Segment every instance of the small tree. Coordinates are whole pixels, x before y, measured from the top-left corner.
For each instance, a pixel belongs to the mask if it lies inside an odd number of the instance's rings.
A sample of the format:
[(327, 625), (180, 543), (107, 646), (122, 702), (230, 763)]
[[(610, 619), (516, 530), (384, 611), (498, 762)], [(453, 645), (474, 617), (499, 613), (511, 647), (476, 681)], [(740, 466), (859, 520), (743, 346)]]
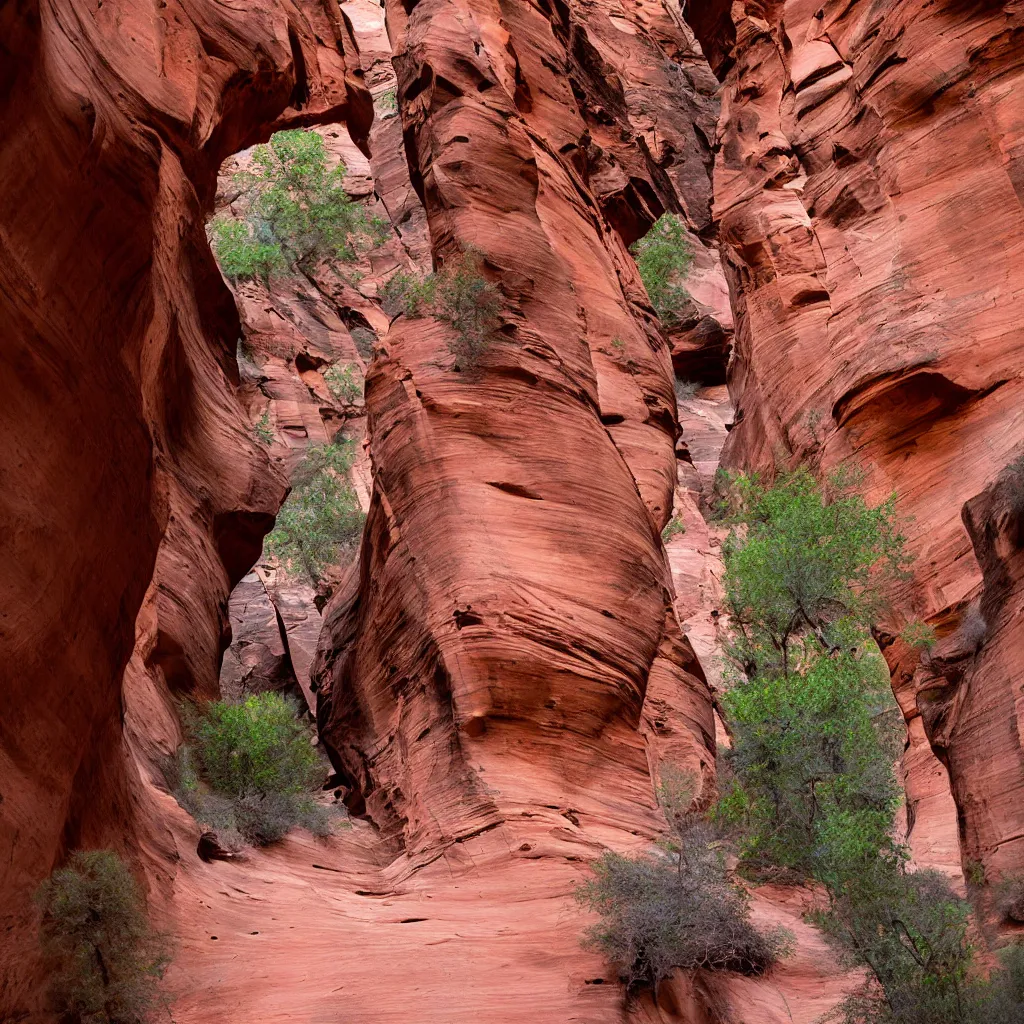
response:
[(35, 899), (42, 912), (40, 937), (44, 953), (51, 967), (50, 992), (62, 1011), (91, 1024), (138, 1024), (147, 1020), (158, 1001), (158, 985), (170, 961), (167, 938), (153, 931), (146, 918), (143, 898), (130, 871), (116, 854), (107, 849), (75, 852), (65, 867), (56, 871), (38, 888)]
[(342, 186), (346, 171), (343, 163), (329, 170), (323, 138), (313, 130), (296, 129), (274, 133), (268, 144), (253, 146), (249, 168), (235, 175), (235, 181), (242, 191), (245, 216), (243, 221), (221, 218), (213, 222), (214, 249), (225, 276), (237, 279), (268, 276), (271, 272), (289, 269), (307, 273), (321, 260), (353, 261), (361, 250), (384, 239), (388, 233), (383, 222), (369, 216), (364, 206), (352, 201)]
[(501, 293), (482, 276), (482, 257), (473, 249), (461, 256), (451, 259), (438, 271), (421, 280), (401, 272), (394, 274), (382, 287), (380, 295), (382, 307), (390, 317), (403, 313), (411, 318), (433, 316), (453, 329), (455, 335), (448, 345), (460, 368), (472, 368), (487, 348), (501, 325)]
[(682, 283), (692, 262), (693, 254), (684, 224), (676, 214), (666, 213), (656, 222), (644, 237), (633, 244), (631, 251), (634, 255), (637, 267), (653, 306), (665, 326), (672, 326), (680, 321), (681, 314), (690, 298)]
[(863, 1019), (920, 1024), (966, 1024), (970, 998), (968, 974), (973, 954), (967, 936), (969, 905), (953, 893), (946, 878), (935, 871), (906, 871), (893, 858), (881, 858), (846, 876), (840, 885), (832, 887), (829, 912), (818, 915), (818, 920), (849, 966), (869, 968), (877, 985), (857, 995), (840, 1009), (848, 1024)]
[(655, 987), (675, 969), (730, 970), (760, 975), (787, 952), (787, 936), (779, 930), (760, 932), (750, 923), (747, 894), (728, 879), (716, 829), (699, 815), (689, 812), (691, 788), (683, 775), (668, 768), (661, 796), (669, 829), (657, 852), (630, 858), (608, 851), (594, 863), (595, 878), (577, 887), (576, 900), (602, 917), (587, 933), (584, 943), (602, 951), (617, 968), (628, 989), (645, 984)]
[(337, 559), (341, 551), (355, 544), (361, 533), (365, 516), (346, 475), (354, 457), (354, 445), (350, 440), (310, 448), (302, 466), (295, 476), (292, 492), (279, 512), (274, 530), (266, 539), (266, 550), (287, 565), (299, 567), (313, 583), (318, 582), (325, 567)]
[(735, 652), (748, 675), (764, 671), (790, 672), (790, 654), (802, 643), (801, 636), (809, 632), (824, 651), (833, 652), (851, 639), (851, 628), (864, 634), (879, 606), (886, 586), (904, 573), (904, 537), (899, 533), (893, 497), (875, 508), (868, 507), (841, 476), (832, 477), (832, 495), (820, 487), (808, 471), (802, 468), (765, 487), (755, 477), (737, 476), (730, 481), (734, 519), (741, 526), (731, 534), (723, 551), (726, 562), (725, 585), (733, 622), (738, 634)]

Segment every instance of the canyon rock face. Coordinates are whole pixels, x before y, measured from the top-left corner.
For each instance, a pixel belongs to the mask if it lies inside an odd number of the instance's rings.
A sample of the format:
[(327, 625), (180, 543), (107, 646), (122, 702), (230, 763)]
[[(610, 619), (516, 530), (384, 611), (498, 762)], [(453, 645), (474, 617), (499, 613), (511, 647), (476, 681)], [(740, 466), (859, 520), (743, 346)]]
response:
[[(355, 137), (365, 136), (371, 113), (369, 95), (346, 69), (343, 54), (353, 46), (340, 17), (314, 5), (246, 4), (244, 11), (196, 0), (146, 9), (118, 0), (94, 7), (29, 1), (0, 11), (0, 325), (0, 423), (8, 440), (0, 454), (0, 497), (6, 547), (0, 594), (4, 708), (0, 737), (0, 857), (5, 866), (0, 921), (0, 1014), (7, 1019), (37, 1005), (42, 994), (29, 897), (36, 884), (74, 847), (103, 844), (134, 852), (140, 831), (159, 829), (142, 808), (126, 728), (127, 693), (149, 686), (153, 709), (168, 709), (170, 693), (214, 691), (226, 637), (228, 592), (253, 564), (285, 489), (244, 426), (234, 394), (237, 315), (203, 238), (218, 168), (225, 157), (269, 132), (280, 119), (346, 118)], [(142, 732), (153, 744), (161, 726), (151, 717)]]
[[(914, 561), (913, 579), (894, 599), (891, 619), (882, 635), (911, 734), (910, 825), (920, 829), (942, 786), (933, 784), (924, 733), (949, 771), (966, 859), (981, 861), (993, 874), (1024, 867), (1020, 670), (1010, 649), (1019, 646), (1019, 623), (1009, 624), (1020, 598), (1011, 527), (992, 494), (1024, 440), (1021, 303), (1024, 293), (1024, 46), (1024, 5), (1018, 2), (807, 3), (802, 0), (756, 5), (716, 2), (687, 4), (687, 17), (723, 85), (721, 125), (716, 147), (714, 216), (737, 319), (735, 353), (728, 378), (738, 417), (723, 454), (728, 465), (760, 468), (810, 462), (826, 473), (845, 462), (863, 467), (868, 495), (877, 499), (895, 490)], [(933, 623), (942, 638), (930, 659), (894, 639), (904, 623), (917, 617)], [(931, 836), (923, 845), (949, 851), (956, 837)]]
[(532, 835), (657, 829), (652, 778), (663, 755), (704, 781), (713, 773), (713, 726), (701, 669), (679, 629), (659, 533), (672, 510), (675, 422), (669, 349), (647, 316), (636, 270), (588, 185), (587, 120), (568, 42), (584, 32), (574, 6), (559, 14), (513, 4), (472, 5), (443, 0), (387, 9), (412, 181), (423, 202), (438, 264), (472, 247), (502, 298), (502, 325), (474, 366), (456, 368), (451, 329), (436, 321), (399, 318), (386, 337), (386, 352), (369, 367), (366, 398), (374, 487), (359, 569), (329, 607), (318, 664), (321, 731), (350, 787), (350, 808), (369, 815), (400, 850), (418, 858), (497, 826)]

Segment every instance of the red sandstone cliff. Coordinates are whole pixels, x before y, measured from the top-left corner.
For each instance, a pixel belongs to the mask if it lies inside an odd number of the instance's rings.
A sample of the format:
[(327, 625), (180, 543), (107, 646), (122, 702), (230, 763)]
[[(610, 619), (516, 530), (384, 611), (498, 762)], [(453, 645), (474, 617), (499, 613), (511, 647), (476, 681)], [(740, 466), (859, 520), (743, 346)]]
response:
[[(688, 4), (686, 13), (724, 87), (715, 169), (715, 214), (736, 317), (736, 351), (729, 378), (738, 418), (724, 453), (728, 464), (755, 467), (810, 461), (826, 472), (848, 459), (865, 468), (868, 491), (877, 498), (895, 489), (915, 556), (914, 581), (894, 600), (892, 630), (919, 616), (933, 623), (944, 638), (928, 666), (898, 643), (889, 650), (897, 689), (911, 728), (911, 824), (939, 797), (921, 740), (921, 723), (950, 774), (965, 860), (982, 862), (991, 875), (1024, 866), (1024, 760), (1021, 739), (1019, 624), (1010, 625), (1020, 592), (1013, 565), (1013, 534), (989, 498), (1007, 466), (1024, 452), (1021, 301), (1024, 296), (1024, 119), (1020, 99), (1024, 70), (1024, 5), (1018, 2), (867, 3), (742, 5), (717, 2)], [(950, 849), (953, 836), (922, 838), (926, 846)]]
[[(145, 688), (166, 719), (168, 694), (188, 688), (215, 692), (229, 590), (254, 561), (284, 490), (240, 418), (234, 394), (237, 315), (203, 238), (218, 168), (225, 157), (269, 131), (278, 118), (345, 117), (356, 137), (366, 136), (370, 98), (346, 68), (343, 53), (353, 47), (341, 19), (326, 6), (278, 3), (241, 9), (172, 0), (156, 9), (114, 0), (95, 8), (62, 2), (6, 4), (0, 14), (0, 327), (0, 420), (7, 440), (0, 453), (0, 514), (8, 547), (2, 579), (3, 724), (0, 728), (0, 860), (4, 865), (0, 931), (0, 1017), (39, 1003), (40, 992), (29, 893), (69, 850), (85, 843), (136, 849), (139, 832), (151, 829), (125, 735), (125, 708), (134, 689)], [(141, 724), (147, 743), (161, 730), (158, 713)], [(134, 644), (137, 655), (121, 683)]]
[[(360, 819), (327, 844), (300, 835), (238, 863), (205, 864), (196, 856), (197, 827), (157, 782), (152, 765), (179, 740), (171, 695), (216, 692), (231, 588), (253, 563), (286, 486), (250, 433), (266, 404), (295, 451), (334, 420), (317, 369), (346, 348), (351, 312), (387, 331), (371, 298), (319, 279), (312, 294), (239, 289), (242, 319), (265, 356), (263, 391), (234, 378), (238, 319), (201, 234), (222, 160), (284, 123), (329, 122), (365, 141), (373, 91), (388, 81), (377, 5), (278, 2), (237, 11), (192, 0), (150, 12), (109, 0), (97, 10), (28, 3), (0, 11), (0, 394), (8, 437), (0, 461), (7, 556), (0, 594), (4, 708), (0, 729), (0, 1016), (38, 1009), (40, 990), (27, 894), (76, 845), (115, 845), (147, 874), (153, 911), (178, 934), (175, 1019), (186, 1023), (317, 1020), (673, 1021), (708, 1024), (728, 1007), (753, 1021), (813, 1021), (844, 988), (794, 893), (758, 893), (755, 913), (798, 931), (798, 954), (770, 979), (676, 983), (628, 1008), (601, 958), (581, 950), (570, 890), (602, 847), (635, 848), (659, 830), (652, 784), (662, 757), (712, 779), (714, 728), (704, 672), (714, 677), (716, 538), (699, 516), (730, 412), (715, 391), (686, 404), (679, 465), (671, 374), (719, 380), (730, 338), (714, 239), (720, 234), (738, 326), (729, 387), (738, 409), (725, 457), (735, 466), (811, 459), (826, 470), (851, 454), (866, 464), (873, 493), (897, 487), (920, 560), (897, 613), (928, 616), (944, 636), (925, 664), (897, 641), (887, 648), (912, 737), (906, 765), (915, 853), (953, 865), (960, 847), (942, 831), (949, 791), (923, 734), (949, 767), (968, 856), (995, 874), (1021, 865), (1018, 643), (1021, 596), (1019, 477), (1019, 331), (1011, 314), (1021, 289), (1019, 95), (1021, 4), (931, 5), (690, 4), (686, 14), (724, 84), (723, 123), (715, 134), (714, 86), (671, 2), (388, 1), (402, 116), (378, 120), (369, 136), (373, 185), (415, 265), (475, 246), (502, 297), (504, 329), (476, 368), (455, 372), (442, 325), (398, 318), (369, 370), (366, 408), (373, 486), (362, 558), (329, 608), (315, 671), (324, 689), (320, 721)], [(674, 338), (660, 336), (625, 248), (663, 208), (682, 212), (699, 248), (692, 320)], [(664, 553), (659, 537), (674, 494), (690, 529)], [(268, 673), (293, 637), (280, 626), (264, 647)], [(714, 208), (706, 175), (715, 150)]]

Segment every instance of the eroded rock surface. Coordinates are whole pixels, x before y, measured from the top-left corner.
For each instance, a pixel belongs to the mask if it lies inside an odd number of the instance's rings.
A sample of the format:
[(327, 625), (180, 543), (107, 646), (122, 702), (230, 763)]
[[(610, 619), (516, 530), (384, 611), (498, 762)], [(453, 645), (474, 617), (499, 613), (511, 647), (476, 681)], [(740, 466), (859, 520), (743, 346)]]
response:
[[(154, 688), (154, 708), (184, 688), (215, 690), (226, 621), (227, 594), (255, 559), (285, 489), (248, 433), (234, 396), (237, 315), (202, 235), (222, 159), (287, 118), (346, 117), (356, 138), (367, 133), (370, 99), (346, 68), (343, 53), (353, 48), (342, 21), (323, 7), (284, 2), (231, 8), (198, 0), (149, 8), (115, 0), (90, 9), (71, 3), (5, 5), (0, 15), (0, 317), (2, 333), (0, 425), (9, 441), (0, 454), (0, 499), (8, 548), (1, 585), (4, 715), (0, 735), (0, 858), (5, 866), (0, 916), (0, 1017), (37, 1007), (42, 994), (29, 896), (35, 886), (73, 847), (99, 845), (136, 851), (139, 831), (157, 827), (137, 799), (138, 779), (123, 727), (132, 681), (121, 677), (135, 647), (130, 677)], [(153, 744), (162, 727), (153, 719), (144, 731)]]
[[(730, 385), (738, 415), (723, 458), (732, 465), (755, 468), (809, 461), (826, 473), (849, 460), (865, 469), (867, 494), (878, 499), (895, 490), (915, 561), (912, 581), (894, 599), (891, 633), (913, 618), (925, 618), (943, 635), (979, 633), (971, 602), (981, 598), (982, 639), (944, 679), (919, 685), (905, 645), (888, 647), (898, 694), (911, 725), (911, 752), (923, 775), (907, 787), (928, 804), (933, 769), (920, 744), (922, 725), (949, 772), (961, 822), (965, 856), (1000, 870), (1024, 867), (1019, 788), (1024, 777), (1012, 646), (1020, 647), (1020, 625), (990, 628), (984, 609), (998, 621), (1019, 599), (1009, 550), (999, 555), (999, 584), (990, 583), (991, 547), (983, 497), (1018, 452), (1024, 433), (1020, 369), (1024, 344), (1019, 312), (1024, 291), (1024, 116), (1019, 100), (1024, 74), (1024, 8), (1019, 2), (806, 4), (797, 0), (757, 7), (720, 1), (687, 6), (687, 16), (724, 87), (716, 163), (714, 214), (738, 322)], [(952, 837), (935, 835), (924, 844), (948, 850)]]

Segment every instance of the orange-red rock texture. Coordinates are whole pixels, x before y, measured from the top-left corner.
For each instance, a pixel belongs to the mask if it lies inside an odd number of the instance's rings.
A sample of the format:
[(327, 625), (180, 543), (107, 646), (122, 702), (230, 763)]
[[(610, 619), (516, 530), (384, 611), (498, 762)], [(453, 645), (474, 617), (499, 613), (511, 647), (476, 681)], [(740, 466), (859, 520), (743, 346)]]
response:
[[(152, 912), (180, 941), (170, 980), (179, 1024), (350, 1020), (375, 1023), (720, 1021), (726, 1004), (751, 1024), (812, 1023), (846, 987), (793, 892), (758, 891), (754, 913), (794, 930), (798, 952), (768, 980), (675, 981), (629, 1007), (602, 958), (578, 947), (584, 925), (570, 892), (602, 848), (638, 849), (660, 830), (654, 786), (665, 760), (713, 783), (716, 536), (698, 516), (722, 445), (732, 465), (862, 462), (873, 495), (897, 489), (918, 565), (883, 634), (912, 739), (906, 765), (914, 854), (955, 870), (960, 853), (943, 786), (948, 768), (965, 853), (992, 877), (1024, 864), (1019, 646), (1024, 429), (1021, 390), (1021, 3), (688, 3), (689, 32), (671, 1), (387, 0), (387, 33), (373, 1), (262, 0), (236, 8), (189, 0), (158, 5), (26, 0), (0, 8), (0, 425), (0, 497), (5, 547), (0, 596), (0, 1017), (45, 1022), (29, 893), (75, 846), (114, 845), (146, 878)], [(172, 697), (243, 687), (252, 676), (303, 690), (307, 671), (319, 687), (319, 721), (354, 822), (327, 843), (300, 834), (240, 861), (204, 863), (195, 852), (200, 829), (162, 788), (156, 763), (181, 740)], [(326, 123), (374, 192), (400, 240), (360, 288), (319, 273), (309, 285), (235, 290), (258, 367), (239, 378), (234, 356), (241, 322), (203, 236), (222, 162), (281, 125)], [(357, 325), (378, 335), (366, 391), (368, 524), (360, 557), (327, 605), (315, 659), (309, 601), (262, 567), (227, 601), (255, 562), (300, 450), (342, 421), (319, 371), (337, 358), (362, 360), (351, 334)], [(395, 265), (441, 265), (471, 247), (502, 298), (502, 328), (476, 366), (457, 367), (441, 322), (386, 317), (374, 301), (376, 279)], [(696, 249), (692, 313), (671, 339), (657, 325), (626, 247), (665, 209), (682, 214)], [(719, 384), (732, 338), (719, 250), (737, 319), (728, 404), (718, 388), (689, 401), (680, 444), (672, 375)], [(925, 659), (893, 637), (906, 617), (928, 617), (942, 637)], [(371, 121), (372, 100), (390, 85), (393, 50), (400, 114)], [(676, 502), (688, 526), (667, 557), (659, 535)], [(222, 662), (233, 619), (260, 643)], [(276, 437), (269, 459), (251, 429), (268, 408)], [(723, 83), (720, 127), (715, 90), (694, 35)]]
[[(894, 2), (731, 4), (720, 1), (687, 5), (688, 18), (724, 88), (715, 167), (714, 212), (736, 315), (736, 349), (729, 379), (738, 419), (726, 446), (727, 463), (758, 467), (808, 460), (828, 471), (848, 459), (865, 468), (868, 491), (877, 498), (895, 489), (915, 560), (914, 580), (895, 601), (892, 628), (920, 616), (948, 635), (927, 667), (897, 644), (889, 652), (916, 748), (921, 723), (950, 774), (966, 859), (982, 861), (991, 872), (1024, 868), (1024, 823), (1021, 691), (1020, 622), (1011, 612), (1020, 602), (1007, 526), (989, 497), (1001, 474), (1024, 450), (1022, 299), (1024, 295), (1024, 111), (1024, 6), (1019, 2)], [(933, 789), (922, 779), (921, 799)]]
[(123, 726), (131, 687), (159, 684), (156, 706), (188, 687), (215, 693), (229, 591), (254, 561), (285, 490), (243, 424), (233, 392), (238, 318), (202, 234), (220, 164), (229, 154), (267, 134), (280, 118), (346, 118), (357, 139), (370, 127), (370, 98), (343, 59), (353, 44), (340, 17), (315, 4), (248, 4), (242, 9), (195, 0), (146, 7), (124, 0), (97, 5), (27, 0), (0, 11), (0, 394), (2, 512), (5, 552), (0, 595), (3, 711), (0, 733), (0, 856), (4, 869), (0, 919), (0, 1018), (39, 1004), (40, 988), (28, 894), (72, 847), (109, 844), (130, 851), (147, 825)]

